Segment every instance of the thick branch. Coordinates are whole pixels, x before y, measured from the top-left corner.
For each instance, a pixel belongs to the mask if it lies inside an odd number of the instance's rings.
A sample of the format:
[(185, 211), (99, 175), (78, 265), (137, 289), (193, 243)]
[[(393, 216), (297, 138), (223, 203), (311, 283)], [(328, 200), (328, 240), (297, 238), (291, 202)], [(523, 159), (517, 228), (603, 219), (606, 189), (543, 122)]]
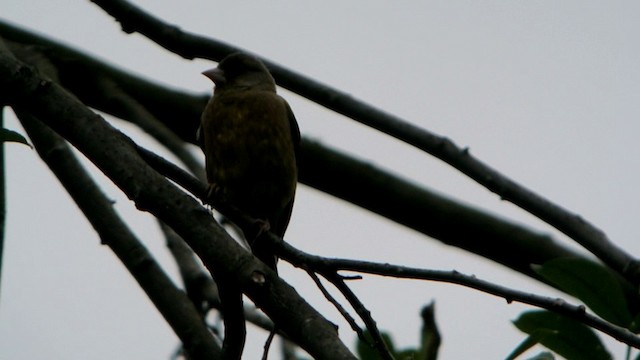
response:
[(260, 307), (298, 344), (317, 359), (355, 359), (338, 337), (335, 327), (325, 319), (271, 270), (233, 241), (196, 200), (185, 194), (151, 168), (137, 155), (135, 145), (127, 137), (120, 133), (53, 82), (43, 79), (29, 67), (15, 60), (5, 52), (0, 51), (0, 89), (12, 89), (7, 95), (11, 106), (19, 108), (28, 107), (32, 113), (70, 142), (105, 173), (140, 209), (150, 212), (170, 226), (191, 246), (216, 278), (233, 279), (252, 300)]
[(178, 289), (163, 271), (151, 255), (113, 210), (112, 204), (101, 191), (75, 157), (66, 143), (58, 136), (31, 115), (18, 111), (18, 116), (41, 157), (58, 178), (98, 233), (103, 243), (109, 246), (119, 258), (146, 293), (182, 341), (187, 352), (195, 359), (220, 358), (220, 350), (198, 312), (183, 292)]
[(149, 111), (154, 117), (167, 126), (185, 141), (195, 143), (195, 135), (199, 122), (200, 115), (209, 97), (208, 95), (199, 96), (167, 88), (142, 78), (134, 74), (119, 69), (86, 54), (46, 38), (24, 30), (0, 20), (0, 36), (7, 40), (28, 46), (47, 57), (55, 67), (61, 84), (87, 105), (120, 118), (132, 121), (130, 112), (116, 105), (110, 96), (106, 94), (96, 85), (107, 79), (114, 83), (128, 95), (134, 97), (136, 102)]
[[(610, 241), (602, 231), (579, 216), (559, 206), (508, 178), (486, 164), (470, 155), (468, 149), (460, 149), (451, 140), (432, 133), (391, 114), (387, 113), (328, 86), (269, 61), (263, 60), (280, 86), (284, 87), (321, 105), (408, 143), (444, 161), (506, 200), (515, 204), (553, 226), (573, 239), (636, 285), (640, 284), (640, 264), (638, 260)], [(201, 58), (218, 61), (226, 55), (239, 49), (219, 41), (184, 32), (178, 28), (165, 23), (124, 0), (91, 0), (120, 22), (124, 31), (128, 33), (139, 32), (165, 48), (188, 59)]]
[(550, 236), (533, 232), (521, 226), (452, 200), (386, 172), (370, 164), (326, 147), (318, 143), (307, 141), (303, 144), (300, 165), (301, 181), (320, 190), (351, 202), (448, 244), (488, 258), (527, 275), (539, 279), (538, 275), (531, 269), (531, 264), (542, 264), (554, 258), (579, 256), (576, 252), (560, 246)]

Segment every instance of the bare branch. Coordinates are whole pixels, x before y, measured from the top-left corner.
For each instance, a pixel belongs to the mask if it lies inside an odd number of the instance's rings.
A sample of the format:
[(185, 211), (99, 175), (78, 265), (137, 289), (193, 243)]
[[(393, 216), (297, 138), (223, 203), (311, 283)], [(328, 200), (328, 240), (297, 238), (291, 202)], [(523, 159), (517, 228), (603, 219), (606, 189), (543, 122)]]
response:
[(106, 102), (110, 103), (113, 108), (119, 108), (124, 118), (130, 119), (144, 131), (155, 139), (173, 153), (189, 170), (193, 174), (199, 179), (204, 180), (205, 178), (203, 163), (197, 160), (193, 154), (186, 147), (187, 144), (174, 133), (171, 129), (161, 122), (144, 106), (122, 88), (111, 78), (103, 77), (98, 78), (94, 86), (96, 91), (104, 96)]
[(322, 275), (330, 281), (344, 296), (358, 314), (365, 324), (373, 340), (373, 345), (382, 359), (389, 360), (394, 360), (393, 356), (387, 346), (379, 330), (375, 321), (371, 315), (370, 311), (366, 308), (362, 302), (345, 283), (343, 278), (336, 272), (332, 273), (322, 273)]
[(204, 315), (211, 308), (219, 308), (220, 302), (217, 286), (208, 272), (206, 272), (191, 249), (178, 234), (165, 224), (160, 221), (160, 227), (165, 237), (167, 243), (167, 247), (170, 251), (178, 267), (187, 294), (198, 310)]
[(329, 292), (318, 277), (313, 271), (309, 270), (308, 269), (307, 273), (311, 278), (314, 282), (325, 298), (334, 306), (347, 322), (355, 333), (356, 333), (359, 339), (366, 342), (367, 340), (363, 331), (358, 325), (353, 317), (349, 313)]
[[(71, 151), (67, 143), (59, 136), (45, 126), (35, 117), (18, 107), (14, 109), (25, 129), (29, 134), (39, 155), (57, 177), (91, 223), (104, 244), (108, 245), (124, 264), (155, 305), (184, 344), (185, 350), (195, 359), (220, 357), (220, 350), (202, 319), (183, 292), (176, 288), (151, 255), (114, 211), (110, 202), (90, 177)], [(35, 55), (30, 61), (37, 62), (47, 61)], [(15, 60), (5, 47), (2, 54)], [(57, 77), (57, 73), (49, 71), (51, 77)]]
[(74, 156), (67, 144), (49, 129), (44, 126), (35, 118), (21, 111), (17, 111), (20, 120), (27, 131), (37, 151), (81, 209), (98, 233), (103, 243), (109, 246), (124, 264), (183, 342), (185, 350), (195, 359), (220, 358), (220, 350), (198, 312), (183, 292), (178, 289), (163, 271), (152, 256), (115, 213), (111, 204)]
[(266, 237), (279, 247), (278, 256), (295, 266), (305, 269), (311, 269), (319, 273), (331, 273), (339, 271), (348, 271), (396, 278), (425, 280), (443, 282), (461, 285), (467, 287), (505, 299), (507, 303), (518, 302), (531, 305), (557, 313), (579, 321), (612, 337), (632, 347), (640, 348), (640, 338), (628, 330), (605, 321), (596, 316), (586, 313), (584, 306), (571, 305), (562, 299), (546, 297), (512, 289), (485, 281), (456, 271), (446, 271), (430, 270), (380, 263), (342, 259), (328, 258), (309, 254), (293, 247), (275, 236)]

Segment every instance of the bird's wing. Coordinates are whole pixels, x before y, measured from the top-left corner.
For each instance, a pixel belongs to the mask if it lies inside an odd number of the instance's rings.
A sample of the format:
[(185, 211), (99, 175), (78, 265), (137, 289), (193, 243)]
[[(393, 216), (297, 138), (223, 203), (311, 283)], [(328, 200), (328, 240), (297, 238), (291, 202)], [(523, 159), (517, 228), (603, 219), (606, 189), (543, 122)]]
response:
[(288, 103), (284, 101), (286, 107), (291, 133), (292, 138), (294, 146), (294, 151), (296, 155), (296, 159), (298, 159), (301, 140), (301, 136), (300, 132), (299, 127), (294, 114), (291, 108)]

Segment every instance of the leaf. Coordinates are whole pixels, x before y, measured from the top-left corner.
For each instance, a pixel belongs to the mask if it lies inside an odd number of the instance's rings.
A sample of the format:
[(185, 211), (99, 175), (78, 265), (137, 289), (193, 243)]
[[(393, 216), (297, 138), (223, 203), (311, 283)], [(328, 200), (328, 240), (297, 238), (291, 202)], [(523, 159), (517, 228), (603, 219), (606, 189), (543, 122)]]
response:
[(418, 350), (413, 349), (408, 349), (400, 351), (398, 353), (394, 353), (394, 357), (398, 360), (416, 360), (420, 359)]
[(18, 133), (14, 131), (4, 128), (0, 128), (0, 140), (3, 142), (14, 142), (21, 143), (30, 147), (31, 149), (31, 146), (27, 141), (25, 137)]
[(514, 321), (514, 325), (520, 330), (530, 335), (538, 338), (540, 343), (549, 349), (569, 360), (575, 359), (588, 360), (608, 360), (612, 358), (592, 329), (578, 322), (563, 316), (547, 311), (542, 310), (540, 311), (531, 311), (521, 314), (519, 318)]
[(421, 332), (421, 341), (418, 356), (416, 356), (416, 360), (437, 360), (439, 348), (441, 343), (441, 336), (438, 329), (435, 318), (435, 301), (432, 302), (424, 306), (421, 311), (421, 316), (423, 324)]
[(547, 262), (541, 266), (534, 268), (536, 272), (565, 292), (579, 299), (595, 313), (604, 319), (614, 324), (624, 327), (628, 327), (633, 319), (629, 311), (622, 287), (615, 276), (604, 266), (589, 260), (577, 258), (561, 258)]
[[(373, 344), (373, 340), (368, 330), (365, 330), (364, 334), (367, 341), (363, 341), (360, 339), (357, 340), (357, 344), (356, 346), (359, 359), (364, 360), (377, 360), (381, 359), (381, 357), (376, 349), (369, 344)], [(381, 335), (391, 353), (395, 353), (394, 345), (389, 334), (385, 332), (381, 332)]]
[(545, 336), (544, 332), (539, 331), (529, 336), (523, 341), (507, 356), (505, 360), (514, 360), (528, 350), (534, 346), (541, 342), (541, 337)]

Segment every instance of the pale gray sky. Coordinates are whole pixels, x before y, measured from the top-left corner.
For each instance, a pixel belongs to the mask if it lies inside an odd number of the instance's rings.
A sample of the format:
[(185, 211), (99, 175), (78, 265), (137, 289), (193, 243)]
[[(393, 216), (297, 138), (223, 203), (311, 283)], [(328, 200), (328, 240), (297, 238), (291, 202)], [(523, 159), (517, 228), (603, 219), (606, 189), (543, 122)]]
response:
[[(419, 1), (408, 2), (364, 1), (308, 3), (291, 1), (235, 2), (145, 0), (135, 3), (184, 29), (236, 44), (333, 86), (432, 131), (447, 136), (505, 174), (592, 221), (629, 252), (639, 254), (638, 230), (633, 228), (640, 210), (640, 155), (635, 146), (640, 129), (640, 41), (640, 5), (636, 2), (535, 1)], [(0, 304), (0, 359), (167, 359), (177, 344), (176, 337), (110, 251), (99, 244), (99, 239), (33, 151), (17, 144), (7, 146), (8, 218)], [(299, 191), (287, 240), (304, 250), (329, 256), (366, 259), (437, 269), (456, 270), (520, 289), (556, 296), (552, 290), (481, 259), (446, 246), (386, 220), (303, 186)], [(353, 286), (382, 329), (390, 331), (399, 346), (415, 346), (418, 341), (420, 307), (435, 298), (442, 336), (441, 359), (502, 359), (525, 337), (509, 323), (526, 307), (451, 285), (367, 277)], [(0, 17), (76, 47), (116, 65), (165, 84), (196, 92), (210, 92), (210, 82), (199, 73), (215, 63), (181, 60), (138, 35), (126, 36), (112, 18), (88, 1), (42, 0), (37, 1), (5, 0), (0, 3)], [(292, 104), (303, 133), (458, 199), (492, 211), (568, 241), (554, 230), (495, 196), (436, 159), (345, 118), (322, 109), (286, 91), (280, 91)], [(151, 216), (138, 213), (116, 188), (106, 188), (124, 218), (133, 219), (134, 230), (175, 276), (175, 271)], [(281, 275), (331, 320), (340, 324), (340, 333), (348, 344), (353, 344), (353, 334), (304, 273), (280, 264)], [(256, 330), (249, 335), (246, 359), (258, 358), (267, 334)], [(616, 357), (620, 359), (626, 347), (602, 335)], [(139, 132), (118, 122), (130, 134), (153, 147)], [(23, 132), (18, 123), (10, 116), (5, 126)], [(96, 179), (109, 187), (109, 182), (97, 173)]]

